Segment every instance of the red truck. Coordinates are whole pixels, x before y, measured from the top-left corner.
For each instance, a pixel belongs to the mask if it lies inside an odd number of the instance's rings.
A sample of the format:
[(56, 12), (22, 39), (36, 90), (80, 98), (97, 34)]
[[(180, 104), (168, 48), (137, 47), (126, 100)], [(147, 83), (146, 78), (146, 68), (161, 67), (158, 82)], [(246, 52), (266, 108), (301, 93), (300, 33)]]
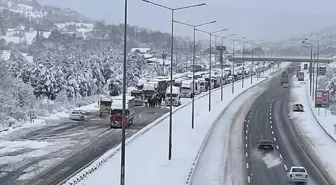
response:
[[(116, 97), (112, 97), (112, 102), (110, 114), (110, 128), (122, 128), (122, 96), (118, 96)], [(126, 108), (125, 106), (126, 111), (126, 115), (125, 128), (127, 128), (131, 125), (133, 124), (134, 114), (135, 114), (134, 107), (134, 97), (128, 96), (126, 96)]]

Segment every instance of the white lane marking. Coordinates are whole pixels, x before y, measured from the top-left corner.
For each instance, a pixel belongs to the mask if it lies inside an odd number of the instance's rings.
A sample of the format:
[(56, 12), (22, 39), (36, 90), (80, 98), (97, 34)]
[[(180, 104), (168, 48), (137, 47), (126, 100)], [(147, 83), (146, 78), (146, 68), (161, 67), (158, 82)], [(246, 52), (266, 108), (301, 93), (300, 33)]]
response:
[(246, 130), (246, 135), (248, 132), (248, 130)]
[(246, 151), (246, 157), (248, 157), (248, 153)]
[(248, 137), (246, 135), (245, 139), (248, 140)]
[(272, 120), (270, 120), (270, 124), (272, 124)]
[(248, 128), (249, 125), (247, 123), (246, 127)]
[(248, 146), (246, 143), (245, 145), (246, 149)]
[(272, 135), (274, 135), (274, 131), (272, 131)]
[(276, 147), (279, 151), (279, 146), (277, 145), (276, 146)]
[(275, 142), (276, 140), (275, 136), (274, 138), (273, 138)]
[(248, 176), (247, 179), (248, 179), (248, 183), (252, 182), (251, 181), (250, 176)]
[(272, 115), (271, 111), (270, 113), (270, 117)]
[(272, 125), (271, 124), (270, 128), (273, 129)]
[(283, 158), (283, 157), (280, 153), (279, 155), (282, 160)]
[(246, 164), (246, 168), (248, 169), (249, 168), (249, 164), (247, 162)]
[(271, 119), (272, 119), (271, 115), (270, 118)]
[(250, 121), (249, 119), (248, 122)]
[(285, 170), (288, 171), (288, 169), (286, 165), (284, 165)]

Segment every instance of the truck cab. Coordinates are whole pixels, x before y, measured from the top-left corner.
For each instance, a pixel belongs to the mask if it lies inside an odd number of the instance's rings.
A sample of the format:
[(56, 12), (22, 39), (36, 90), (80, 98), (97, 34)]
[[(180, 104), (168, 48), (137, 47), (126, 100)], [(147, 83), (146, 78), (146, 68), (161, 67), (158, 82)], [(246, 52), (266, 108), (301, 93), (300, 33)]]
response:
[[(180, 106), (181, 104), (180, 98), (181, 92), (179, 87), (173, 86), (169, 86), (166, 91), (165, 104), (168, 106), (170, 106), (170, 97), (172, 97), (172, 105), (175, 106)], [(170, 88), (172, 88), (172, 93), (170, 93)]]
[(98, 116), (102, 117), (104, 115), (106, 116), (107, 115), (108, 117), (112, 103), (112, 99), (108, 96), (107, 95), (105, 96), (101, 96), (99, 101), (98, 103), (99, 107), (99, 111), (100, 115)]
[(132, 90), (131, 92), (131, 96), (135, 98), (134, 103), (135, 106), (142, 106), (143, 104), (143, 91), (141, 90)]
[[(112, 98), (113, 103), (111, 107), (110, 114), (110, 128), (122, 128), (122, 108), (123, 110), (122, 103), (123, 99), (122, 96), (118, 96)], [(126, 104), (125, 111), (126, 109), (126, 114), (125, 118), (126, 118), (124, 125), (125, 123), (125, 128), (127, 128), (131, 125), (133, 124), (134, 114), (135, 114), (134, 105), (134, 97), (128, 96), (126, 96)]]

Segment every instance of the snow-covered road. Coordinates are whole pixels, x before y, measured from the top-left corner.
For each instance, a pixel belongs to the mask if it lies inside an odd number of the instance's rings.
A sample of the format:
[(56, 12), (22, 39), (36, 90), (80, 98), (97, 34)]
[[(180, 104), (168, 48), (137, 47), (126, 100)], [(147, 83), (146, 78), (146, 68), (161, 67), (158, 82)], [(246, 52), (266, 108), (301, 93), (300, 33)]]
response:
[[(46, 124), (40, 124), (35, 127), (31, 127), (16, 129), (9, 132), (0, 133), (0, 184), (39, 184), (40, 179), (45, 179), (40, 184), (56, 183), (67, 177), (84, 165), (89, 161), (94, 159), (119, 143), (121, 134), (119, 130), (111, 130), (108, 125), (108, 120), (99, 118), (97, 110), (86, 111), (86, 121), (73, 121), (66, 118), (62, 118), (58, 120), (47, 120)], [(127, 130), (127, 136), (129, 137), (168, 111), (166, 108), (143, 108), (137, 107), (136, 110), (135, 124), (131, 128)]]
[(227, 109), (219, 120), (212, 129), (209, 137), (201, 155), (200, 156), (192, 181), (192, 185), (203, 185), (207, 184), (216, 185), (245, 185), (245, 175), (241, 175), (245, 172), (245, 161), (243, 133), (245, 117), (255, 100), (262, 92), (266, 90), (264, 85), (252, 88), (234, 101)]
[[(224, 101), (220, 102), (220, 91), (214, 91), (212, 94), (212, 112), (208, 111), (208, 96), (198, 99), (195, 103), (196, 116), (195, 123), (195, 129), (191, 131), (191, 104), (174, 113), (173, 118), (173, 159), (170, 161), (167, 160), (167, 145), (168, 141), (167, 130), (169, 119), (164, 120), (131, 142), (128, 141), (126, 159), (127, 157), (126, 170), (126, 183), (131, 185), (134, 184), (180, 184), (188, 182), (188, 174), (191, 170), (196, 162), (198, 152), (213, 122), (217, 120), (219, 114), (222, 114), (224, 108), (235, 98), (246, 89), (251, 88), (250, 79), (245, 79), (245, 88), (241, 89), (241, 82), (235, 83), (235, 94), (231, 94), (231, 86), (224, 87)], [(114, 154), (115, 150), (111, 150), (98, 160), (91, 166), (85, 169), (64, 184), (77, 184), (80, 180), (79, 184), (92, 185), (98, 184), (102, 185), (107, 184), (115, 184), (119, 183), (120, 169), (120, 151)], [(108, 158), (109, 153), (114, 153), (112, 157)], [(259, 82), (266, 79), (260, 77)], [(268, 76), (269, 70), (264, 74)], [(283, 66), (288, 65), (285, 62)], [(253, 80), (255, 85), (256, 79)], [(100, 167), (96, 171), (96, 167)], [(83, 177), (87, 177), (82, 181)]]

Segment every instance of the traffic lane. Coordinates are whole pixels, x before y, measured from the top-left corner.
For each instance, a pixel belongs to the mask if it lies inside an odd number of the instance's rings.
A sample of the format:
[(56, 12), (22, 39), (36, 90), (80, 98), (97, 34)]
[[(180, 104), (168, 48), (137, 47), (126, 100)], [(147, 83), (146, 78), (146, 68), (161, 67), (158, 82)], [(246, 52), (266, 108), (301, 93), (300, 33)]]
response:
[(279, 93), (275, 98), (273, 105), (273, 110), (274, 114), (273, 118), (275, 123), (275, 131), (278, 138), (278, 143), (280, 150), (285, 162), (285, 167), (289, 170), (291, 166), (299, 165), (305, 167), (308, 172), (308, 185), (326, 185), (330, 184), (317, 167), (307, 154), (301, 145), (299, 140), (293, 127), (288, 115), (293, 112), (288, 110), (289, 107), (288, 102), (290, 93), (289, 89), (282, 89)]
[[(121, 129), (108, 129), (108, 130), (93, 140), (83, 148), (73, 152), (73, 154), (65, 160), (56, 166), (51, 168), (40, 175), (23, 184), (24, 185), (54, 185), (58, 184), (64, 180), (75, 174), (78, 170), (86, 166), (91, 163), (102, 155), (107, 151), (115, 147), (120, 144), (121, 140)], [(162, 108), (152, 108), (136, 107), (136, 113), (134, 119), (134, 124), (127, 129), (126, 130), (126, 138), (130, 137), (143, 128), (164, 114), (168, 112), (168, 109)]]
[(282, 160), (280, 159), (276, 149), (273, 152), (265, 154), (257, 149), (257, 143), (260, 139), (264, 139), (273, 140), (272, 133), (270, 129), (269, 120), (270, 120), (268, 112), (269, 104), (270, 90), (259, 97), (257, 101), (253, 107), (250, 114), (247, 118), (249, 127), (248, 130), (248, 154), (249, 168), (250, 180), (248, 177), (248, 181), (253, 184), (257, 185), (262, 184), (267, 184), (282, 185), (287, 182), (284, 176), (285, 174), (281, 167)]
[[(33, 141), (38, 140), (58, 141), (59, 145), (66, 145), (66, 147), (59, 151), (35, 158), (29, 158), (29, 160), (23, 161), (24, 163), (20, 168), (0, 178), (0, 182), (6, 184), (36, 184), (57, 184), (57, 181), (61, 181), (79, 168), (96, 158), (102, 155), (103, 153), (119, 144), (121, 139), (120, 129), (110, 129), (108, 123), (108, 117), (102, 119), (98, 117), (99, 118), (82, 121), (68, 121), (69, 124), (75, 123), (75, 126), (57, 127), (43, 134), (33, 134)], [(126, 137), (129, 137), (168, 111), (167, 109), (161, 108), (151, 108), (137, 107), (133, 125), (128, 129), (126, 131)], [(27, 169), (36, 167), (39, 162), (54, 159), (55, 158), (59, 159), (53, 163), (49, 165), (47, 169), (43, 169), (35, 173), (41, 173), (41, 176), (34, 176), (24, 181), (22, 180), (18, 180), (18, 177), (26, 174)], [(67, 141), (71, 141), (71, 147)], [(98, 131), (94, 129), (99, 128)], [(68, 152), (61, 152), (66, 150)]]

